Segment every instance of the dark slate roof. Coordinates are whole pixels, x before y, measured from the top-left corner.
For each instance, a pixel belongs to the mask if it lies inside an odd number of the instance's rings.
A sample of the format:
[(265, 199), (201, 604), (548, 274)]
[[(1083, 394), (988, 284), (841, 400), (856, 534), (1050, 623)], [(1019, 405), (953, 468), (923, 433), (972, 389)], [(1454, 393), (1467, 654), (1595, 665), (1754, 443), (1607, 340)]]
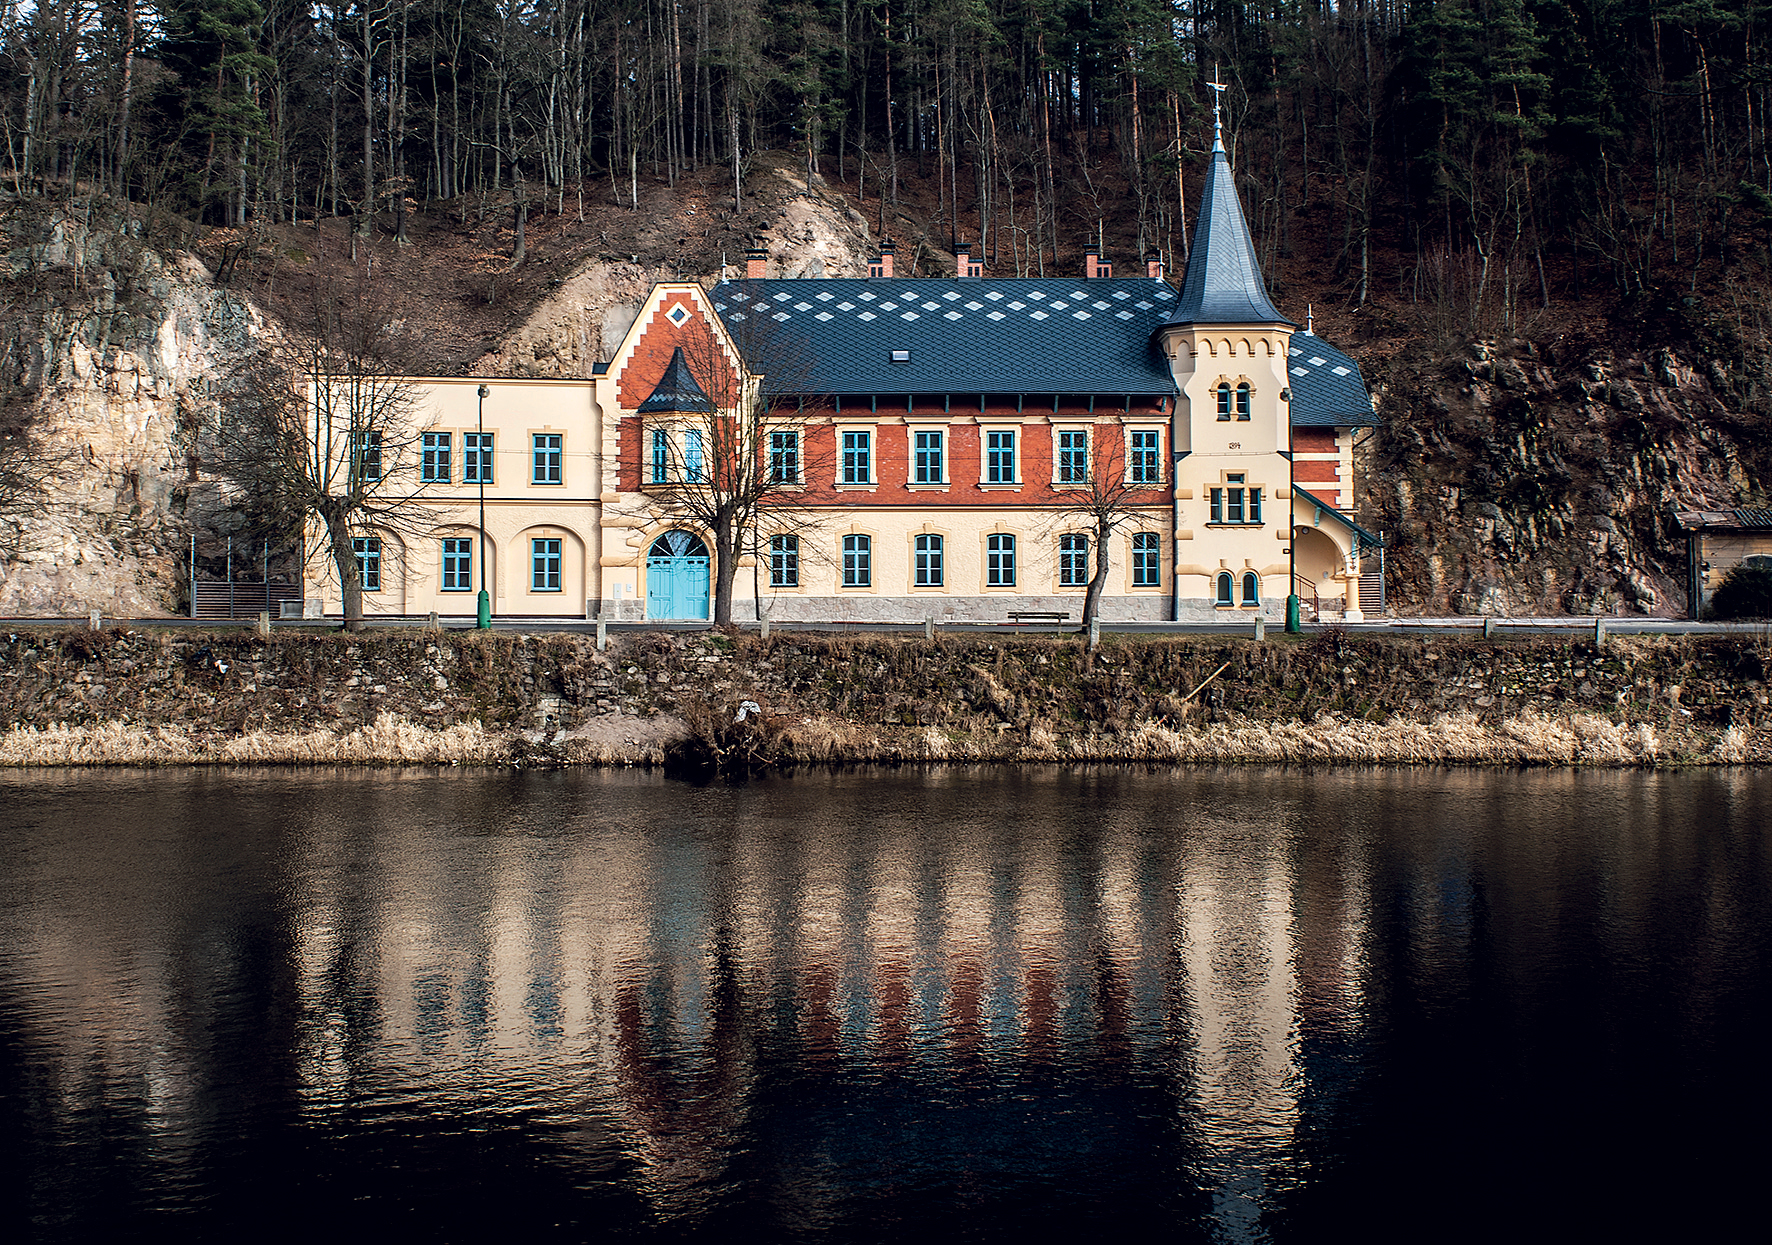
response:
[(639, 406), (638, 413), (711, 412), (712, 406), (705, 392), (688, 368), (682, 348), (678, 346), (675, 350), (666, 370), (652, 392)]
[[(766, 350), (789, 361), (765, 382), (774, 392), (817, 394), (998, 393), (1168, 395), (1176, 392), (1171, 373), (1151, 338), (1174, 305), (1176, 294), (1167, 283), (1147, 277), (1086, 280), (1075, 276), (1033, 279), (863, 279), (745, 280), (722, 282), (713, 291), (716, 309), (741, 343), (767, 324)], [(908, 361), (893, 362), (893, 351), (909, 351)]]
[(1384, 540), (1361, 526), (1349, 515), (1317, 497), (1301, 486), (1294, 483), (1291, 487), (1302, 497), (1321, 510), (1325, 514), (1330, 515), (1346, 527), (1368, 546), (1375, 548), (1384, 546)]
[(1221, 141), (1215, 141), (1210, 171), (1204, 187), (1194, 239), (1178, 303), (1166, 321), (1173, 325), (1229, 323), (1288, 323), (1270, 300), (1235, 188), (1233, 174)]
[(1299, 332), (1291, 336), (1289, 364), (1293, 423), (1297, 427), (1350, 426), (1375, 426), (1379, 423), (1356, 361), (1311, 333)]
[(1706, 529), (1731, 530), (1772, 530), (1772, 508), (1735, 508), (1731, 509), (1678, 512), (1676, 518), (1686, 530), (1696, 531)]

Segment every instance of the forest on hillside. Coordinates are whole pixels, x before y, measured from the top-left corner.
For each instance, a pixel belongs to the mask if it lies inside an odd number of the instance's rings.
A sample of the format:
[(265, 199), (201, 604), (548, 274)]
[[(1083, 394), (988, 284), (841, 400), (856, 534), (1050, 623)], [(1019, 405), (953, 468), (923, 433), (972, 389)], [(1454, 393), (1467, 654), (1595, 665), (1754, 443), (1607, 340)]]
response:
[(1507, 333), (1530, 311), (1596, 296), (1675, 290), (1758, 332), (1772, 226), (1771, 5), (1757, 0), (1266, 0), (354, 0), (22, 0), (0, 17), (0, 177), (30, 198), (101, 192), (217, 227), (244, 229), (325, 215), (404, 239), (412, 216), (446, 202), (457, 212), (509, 213), (508, 260), (523, 262), (524, 224), (534, 212), (583, 215), (586, 201), (640, 204), (641, 184), (721, 172), (730, 207), (742, 209), (746, 166), (759, 152), (788, 150), (887, 221), (906, 177), (934, 183), (937, 232), (978, 243), (995, 272), (1041, 272), (1094, 237), (1185, 261), (1188, 186), (1211, 139), (1209, 79), (1224, 82), (1225, 136), (1269, 273), (1304, 239), (1349, 307), (1381, 295), (1426, 309), (1448, 333)]

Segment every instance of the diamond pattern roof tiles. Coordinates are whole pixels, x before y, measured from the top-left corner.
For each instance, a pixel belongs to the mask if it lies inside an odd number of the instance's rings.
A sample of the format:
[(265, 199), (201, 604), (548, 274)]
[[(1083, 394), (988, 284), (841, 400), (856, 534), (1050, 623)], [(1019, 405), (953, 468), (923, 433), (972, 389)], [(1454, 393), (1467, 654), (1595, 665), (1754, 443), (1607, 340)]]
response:
[[(1150, 339), (1177, 297), (1169, 285), (1146, 278), (1098, 280), (1067, 298), (1054, 293), (1050, 281), (1019, 279), (873, 281), (835, 277), (818, 282), (836, 301), (823, 304), (831, 319), (794, 311), (787, 301), (809, 297), (805, 280), (746, 280), (720, 283), (714, 290), (715, 309), (726, 319), (742, 327), (760, 301), (771, 304), (781, 340), (768, 348), (786, 358), (804, 354), (791, 370), (805, 375), (783, 391), (814, 393), (1079, 393), (1165, 395), (1175, 392), (1171, 372)], [(1138, 301), (1129, 321), (1071, 306), (1091, 296)], [(910, 350), (910, 363), (892, 363), (892, 351)]]
[[(1054, 292), (1050, 281), (1034, 279), (920, 279), (889, 284), (857, 278), (828, 278), (811, 294), (808, 280), (745, 280), (721, 283), (714, 290), (715, 309), (744, 337), (761, 309), (769, 324), (764, 352), (785, 360), (779, 374), (793, 376), (779, 392), (804, 394), (1029, 393), (1168, 395), (1175, 393), (1170, 370), (1153, 342), (1153, 333), (1168, 321), (1178, 298), (1169, 285), (1145, 277), (1091, 281), (1087, 290)], [(1299, 426), (1373, 426), (1378, 422), (1355, 360), (1315, 336), (1301, 332), (1293, 335), (1290, 361), (1293, 421)], [(908, 352), (908, 361), (893, 362), (893, 352)]]
[(1289, 364), (1293, 424), (1299, 427), (1376, 426), (1378, 422), (1356, 361), (1312, 334), (1296, 332), (1291, 339)]

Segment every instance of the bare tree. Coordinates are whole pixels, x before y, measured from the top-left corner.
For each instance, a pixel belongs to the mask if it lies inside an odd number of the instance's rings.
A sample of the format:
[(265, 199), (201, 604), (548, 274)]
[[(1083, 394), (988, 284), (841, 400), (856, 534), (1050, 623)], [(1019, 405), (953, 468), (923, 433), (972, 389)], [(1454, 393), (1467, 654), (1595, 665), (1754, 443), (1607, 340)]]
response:
[(1090, 538), (1092, 570), (1087, 584), (1081, 622), (1085, 634), (1097, 616), (1111, 566), (1111, 544), (1116, 534), (1127, 527), (1143, 524), (1153, 490), (1161, 488), (1161, 466), (1154, 458), (1149, 462), (1129, 462), (1124, 430), (1117, 424), (1099, 423), (1086, 432), (1084, 445), (1058, 446), (1058, 480), (1063, 509), (1055, 513), (1050, 523), (1056, 531), (1074, 533), (1079, 529)]
[(805, 344), (771, 328), (742, 325), (734, 333), (697, 320), (669, 365), (659, 393), (642, 406), (641, 487), (712, 539), (714, 559), (713, 619), (716, 624), (731, 623), (733, 586), (739, 559), (747, 552), (760, 559), (768, 556), (766, 542), (777, 535), (799, 533), (814, 525), (805, 481), (818, 478), (819, 463), (809, 462), (805, 407), (818, 405), (807, 392), (810, 372)]
[(421, 532), (433, 527), (436, 514), (420, 500), (426, 491), (417, 468), (424, 431), (417, 388), (400, 365), (410, 351), (395, 310), (392, 283), (372, 283), (361, 267), (346, 284), (320, 283), (312, 290), (307, 322), (277, 338), (224, 403), (213, 469), (238, 487), (243, 504), (260, 527), (292, 534), (316, 530), (339, 578), (346, 629), (362, 627), (363, 562), (378, 531)]
[(30, 433), (28, 426), (9, 418), (9, 412), (0, 411), (0, 560), (12, 560), (30, 548), (29, 524), (31, 520), (46, 515), (50, 509), (49, 486), (67, 464), (67, 455), (54, 452)]

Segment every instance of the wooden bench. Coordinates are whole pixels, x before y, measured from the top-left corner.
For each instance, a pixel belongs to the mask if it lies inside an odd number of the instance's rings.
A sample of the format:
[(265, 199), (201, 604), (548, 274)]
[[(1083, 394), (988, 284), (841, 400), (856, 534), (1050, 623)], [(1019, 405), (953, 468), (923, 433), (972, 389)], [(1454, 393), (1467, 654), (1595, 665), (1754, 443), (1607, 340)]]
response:
[(1010, 611), (1008, 616), (1012, 623), (1019, 624), (1033, 622), (1063, 623), (1068, 620), (1069, 616), (1068, 612), (1026, 611)]

